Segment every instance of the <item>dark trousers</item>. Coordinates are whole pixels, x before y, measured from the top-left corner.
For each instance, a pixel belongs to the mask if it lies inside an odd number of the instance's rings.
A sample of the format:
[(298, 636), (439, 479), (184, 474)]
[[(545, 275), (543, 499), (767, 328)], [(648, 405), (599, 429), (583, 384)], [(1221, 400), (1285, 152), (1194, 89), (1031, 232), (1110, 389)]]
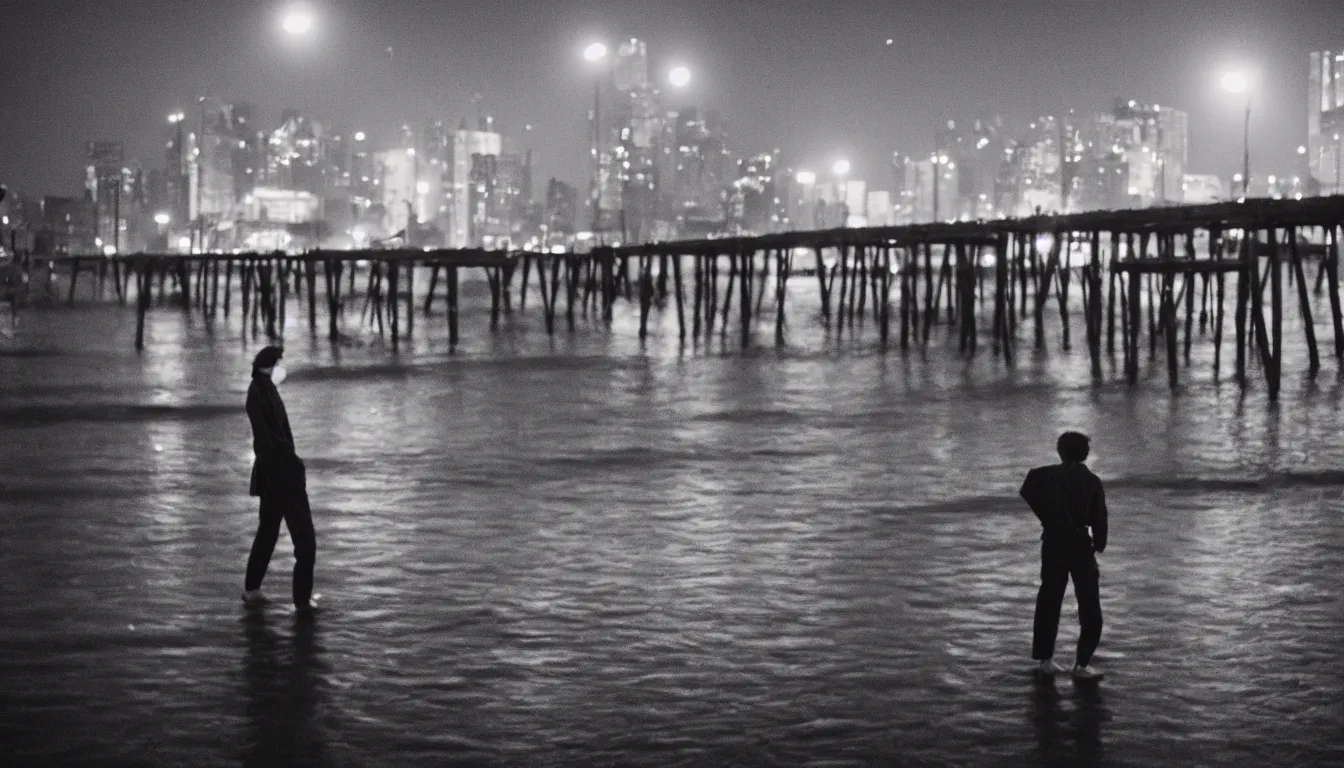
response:
[(260, 500), (260, 521), (247, 564), (245, 590), (259, 589), (265, 576), (273, 551), (278, 539), (281, 520), (285, 522), (294, 546), (295, 562), (292, 587), (294, 604), (299, 607), (308, 606), (313, 590), (316, 546), (315, 533), (308, 499), (305, 489), (285, 494), (263, 495)]
[(1077, 648), (1076, 663), (1084, 666), (1088, 664), (1099, 643), (1103, 624), (1099, 592), (1099, 569), (1090, 544), (1068, 544), (1046, 541), (1042, 546), (1041, 585), (1038, 594), (1035, 614), (1033, 640), (1033, 659), (1045, 660), (1053, 657), (1063, 598), (1071, 576), (1079, 609), (1080, 633)]

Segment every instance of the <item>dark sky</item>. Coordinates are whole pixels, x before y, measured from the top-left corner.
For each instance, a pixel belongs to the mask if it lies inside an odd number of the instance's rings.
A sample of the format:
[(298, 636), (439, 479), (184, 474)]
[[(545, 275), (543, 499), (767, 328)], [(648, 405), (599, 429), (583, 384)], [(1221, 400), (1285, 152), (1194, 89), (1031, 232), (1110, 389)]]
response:
[(82, 142), (118, 138), (149, 168), (161, 165), (169, 112), (191, 107), (202, 93), (257, 103), (269, 125), (289, 105), (351, 131), (363, 129), (384, 140), (400, 122), (471, 117), (474, 92), (517, 140), (530, 121), (540, 181), (553, 174), (575, 182), (585, 178), (586, 114), (592, 82), (579, 52), (593, 38), (644, 37), (659, 73), (675, 61), (691, 67), (696, 78), (683, 98), (723, 111), (735, 150), (783, 149), (792, 164), (819, 168), (842, 155), (854, 161), (855, 175), (881, 188), (890, 187), (889, 152), (926, 152), (941, 121), (999, 114), (1009, 118), (1104, 109), (1116, 95), (1176, 106), (1190, 112), (1193, 171), (1229, 174), (1239, 167), (1241, 103), (1218, 89), (1218, 77), (1229, 63), (1248, 62), (1260, 75), (1252, 128), (1253, 165), (1265, 171), (1292, 172), (1295, 147), (1305, 140), (1306, 54), (1316, 48), (1344, 48), (1344, 3), (1333, 0), (998, 1), (764, 0), (577, 2), (555, 0), (311, 0), (320, 24), (312, 41), (296, 42), (279, 33), (280, 2), (254, 0), (0, 0), (5, 33), (0, 59), (0, 181), (22, 193), (74, 192), (79, 186)]

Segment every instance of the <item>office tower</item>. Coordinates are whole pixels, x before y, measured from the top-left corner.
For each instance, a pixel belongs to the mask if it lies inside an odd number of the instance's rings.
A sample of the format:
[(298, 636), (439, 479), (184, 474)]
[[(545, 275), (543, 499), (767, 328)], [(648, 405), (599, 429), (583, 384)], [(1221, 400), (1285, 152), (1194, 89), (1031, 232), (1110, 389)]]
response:
[[(498, 157), (502, 152), (502, 136), (491, 130), (469, 130), (464, 121), (453, 137), (453, 160), (451, 176), (452, 196), (449, 245), (456, 248), (479, 247), (483, 244), (490, 221), (498, 219), (498, 212), (492, 210), (490, 204), (497, 182)], [(492, 121), (477, 124), (493, 126)]]
[(774, 153), (763, 153), (742, 160), (738, 164), (737, 178), (733, 182), (730, 204), (731, 218), (740, 233), (762, 234), (777, 230), (782, 218), (777, 206), (776, 175), (778, 168), (778, 156)]
[(1179, 204), (1182, 200), (1182, 187), (1188, 161), (1188, 117), (1185, 112), (1157, 105), (1148, 105), (1132, 100), (1116, 99), (1113, 111), (1116, 144), (1121, 148), (1128, 166), (1128, 193), (1135, 207), (1171, 204)]
[(417, 161), (415, 148), (398, 148), (375, 153), (374, 157), (378, 172), (380, 199), (384, 212), (383, 227), (388, 236), (403, 232), (408, 232), (418, 220), (415, 204), (417, 200)]
[(1344, 101), (1344, 50), (1312, 52), (1309, 56), (1309, 83), (1307, 124), (1308, 128), (1307, 157), (1310, 175), (1322, 194), (1344, 194)]
[(200, 133), (196, 149), (197, 167), (193, 219), (219, 220), (232, 216), (235, 202), (235, 191), (233, 154), (237, 144), (234, 134), (231, 106), (218, 100), (202, 98), (199, 105)]
[(552, 243), (557, 238), (572, 236), (580, 227), (580, 218), (581, 214), (578, 189), (552, 177), (547, 186), (545, 213), (546, 231)]
[(121, 196), (123, 189), (124, 148), (121, 142), (91, 142), (86, 145), (86, 172), (85, 187), (94, 205), (96, 237), (107, 247), (117, 249), (121, 246), (122, 216), (121, 211)]
[(185, 113), (180, 112), (169, 115), (168, 121), (172, 128), (166, 151), (162, 198), (155, 203), (168, 213), (174, 225), (182, 225), (190, 220), (193, 209), (192, 197), (195, 149), (194, 135), (185, 128)]
[(99, 252), (96, 243), (98, 222), (94, 200), (91, 194), (87, 192), (79, 198), (45, 197), (42, 203), (42, 212), (43, 231), (40, 236), (43, 241), (36, 249), (40, 252), (58, 254), (85, 255)]
[(264, 182), (267, 144), (267, 138), (258, 121), (255, 106), (247, 102), (240, 102), (232, 107), (232, 118), (233, 136), (237, 144), (232, 148), (233, 160), (234, 195), (236, 200), (242, 200)]
[(997, 218), (1000, 210), (999, 191), (1000, 172), (1004, 157), (1005, 141), (1002, 118), (996, 117), (988, 121), (976, 120), (971, 123), (959, 125), (954, 121), (948, 121), (945, 129), (935, 136), (936, 152), (949, 158), (947, 172), (955, 172), (958, 181), (957, 194), (950, 207), (939, 206), (939, 219), (984, 219)]

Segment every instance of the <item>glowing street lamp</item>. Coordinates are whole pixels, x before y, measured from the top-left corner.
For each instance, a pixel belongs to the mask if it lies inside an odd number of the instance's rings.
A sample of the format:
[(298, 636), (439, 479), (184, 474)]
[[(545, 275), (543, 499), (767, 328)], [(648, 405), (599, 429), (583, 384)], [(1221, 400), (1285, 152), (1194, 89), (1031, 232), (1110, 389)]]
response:
[(687, 86), (691, 79), (691, 72), (686, 66), (677, 66), (670, 70), (668, 77), (669, 83), (674, 87), (679, 89)]
[(314, 25), (313, 15), (305, 8), (299, 7), (292, 7), (283, 16), (281, 25), (284, 32), (290, 36), (299, 37), (307, 35), (312, 29)]
[(585, 48), (583, 55), (586, 60), (590, 62), (596, 62), (601, 60), (606, 57), (608, 50), (604, 43), (598, 42), (594, 42)]

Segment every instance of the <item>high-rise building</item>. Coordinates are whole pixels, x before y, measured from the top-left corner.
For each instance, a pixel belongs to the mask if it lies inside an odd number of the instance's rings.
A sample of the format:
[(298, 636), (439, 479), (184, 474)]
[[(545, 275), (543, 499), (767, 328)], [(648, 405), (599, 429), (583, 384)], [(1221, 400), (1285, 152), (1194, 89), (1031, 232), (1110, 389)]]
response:
[(498, 230), (499, 212), (493, 210), (490, 204), (495, 195), (497, 183), (498, 159), (503, 150), (501, 134), (488, 130), (468, 130), (464, 122), (453, 136), (452, 197), (449, 244), (454, 248), (481, 247), (488, 232), (490, 222), (495, 222), (493, 229)]
[(1112, 114), (1116, 131), (1115, 140), (1123, 151), (1128, 168), (1128, 193), (1135, 207), (1176, 204), (1182, 202), (1182, 187), (1188, 161), (1188, 117), (1185, 112), (1167, 107), (1143, 104), (1133, 100), (1116, 99)]
[(155, 206), (167, 213), (174, 224), (181, 225), (190, 221), (193, 208), (192, 196), (195, 152), (195, 137), (185, 127), (185, 113), (177, 112), (168, 117), (172, 132), (167, 143), (165, 167), (161, 198), (155, 201)]
[(124, 187), (124, 148), (122, 142), (91, 142), (86, 145), (86, 176), (85, 185), (89, 198), (93, 201), (96, 224), (95, 237), (108, 247), (120, 249), (123, 217), (121, 211), (121, 197)]
[(236, 200), (243, 200), (258, 186), (264, 182), (266, 163), (267, 141), (266, 133), (261, 128), (254, 105), (247, 102), (240, 102), (232, 107), (232, 116), (233, 137), (236, 141), (236, 145), (233, 149), (233, 162), (234, 194)]
[(1308, 128), (1307, 155), (1310, 176), (1323, 194), (1344, 194), (1344, 101), (1344, 50), (1312, 52), (1309, 56), (1308, 99), (1307, 124)]
[(999, 217), (1002, 206), (1000, 198), (1000, 172), (1004, 155), (1003, 119), (997, 117), (989, 121), (976, 120), (972, 123), (960, 126), (954, 121), (948, 121), (946, 129), (935, 136), (936, 152), (948, 156), (949, 171), (955, 171), (958, 180), (957, 197), (950, 209), (939, 208), (940, 218), (986, 219)]
[(235, 202), (235, 190), (233, 158), (237, 143), (233, 126), (231, 105), (212, 99), (201, 98), (200, 103), (200, 124), (201, 132), (196, 149), (197, 168), (194, 201), (193, 220), (200, 218), (216, 220), (232, 216)]
[(764, 153), (739, 161), (736, 180), (731, 185), (732, 191), (730, 201), (731, 218), (739, 232), (758, 234), (779, 231), (783, 219), (787, 217), (787, 212), (782, 212), (776, 183), (779, 161), (777, 153)]
[(408, 233), (417, 224), (420, 211), (416, 211), (418, 171), (416, 152), (414, 147), (394, 149), (376, 153), (374, 157), (378, 171), (381, 200), (384, 211), (384, 230), (390, 235), (404, 231)]
[(580, 218), (579, 197), (578, 189), (554, 178), (550, 178), (547, 187), (545, 214), (546, 232), (550, 239), (572, 235), (578, 230)]
[(42, 204), (43, 233), (41, 238), (46, 241), (36, 249), (40, 252), (79, 255), (88, 255), (96, 252), (97, 224), (96, 207), (92, 196), (86, 192), (81, 198), (45, 197)]

